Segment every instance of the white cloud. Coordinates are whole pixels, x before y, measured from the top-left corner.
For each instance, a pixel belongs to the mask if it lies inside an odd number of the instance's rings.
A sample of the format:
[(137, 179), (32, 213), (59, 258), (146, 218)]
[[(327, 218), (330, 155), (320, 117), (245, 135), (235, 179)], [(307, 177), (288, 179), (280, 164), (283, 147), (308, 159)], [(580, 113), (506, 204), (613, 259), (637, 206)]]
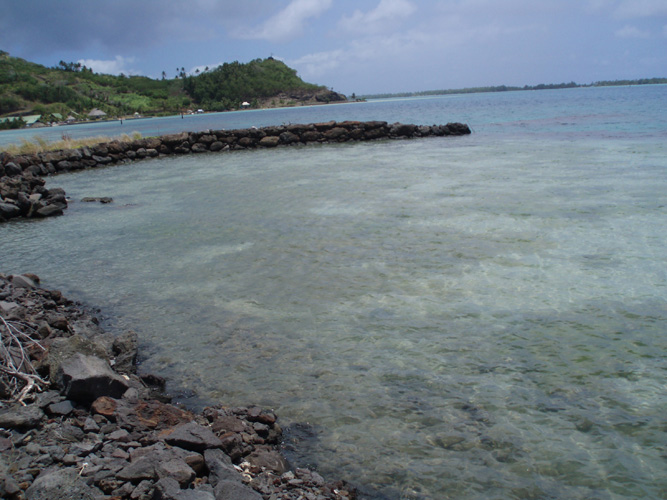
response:
[(622, 28), (616, 31), (615, 35), (620, 38), (650, 38), (650, 32), (643, 31), (635, 26), (627, 25)]
[(345, 31), (363, 33), (376, 33), (386, 31), (394, 27), (397, 21), (401, 21), (405, 19), (415, 12), (416, 8), (412, 3), (406, 0), (381, 0), (376, 8), (365, 13), (357, 9), (350, 17), (344, 16), (339, 23), (339, 27)]
[(631, 18), (651, 17), (660, 16), (667, 16), (667, 2), (664, 0), (623, 0), (616, 9), (614, 13), (616, 17), (624, 19)]
[(289, 41), (303, 34), (306, 22), (312, 18), (317, 17), (330, 8), (332, 4), (332, 0), (292, 0), (292, 2), (284, 9), (266, 21), (259, 27), (244, 32), (239, 30), (234, 33), (238, 38), (253, 39), (264, 39), (273, 42), (284, 42)]
[(91, 69), (96, 73), (100, 73), (117, 75), (121, 73), (128, 75), (139, 74), (139, 72), (127, 67), (135, 62), (135, 57), (123, 57), (118, 55), (112, 60), (105, 60), (83, 59), (78, 60), (77, 62)]
[(287, 63), (299, 68), (301, 73), (306, 80), (317, 78), (334, 70), (340, 66), (348, 57), (347, 52), (341, 49), (331, 51), (321, 52), (306, 55), (294, 61)]

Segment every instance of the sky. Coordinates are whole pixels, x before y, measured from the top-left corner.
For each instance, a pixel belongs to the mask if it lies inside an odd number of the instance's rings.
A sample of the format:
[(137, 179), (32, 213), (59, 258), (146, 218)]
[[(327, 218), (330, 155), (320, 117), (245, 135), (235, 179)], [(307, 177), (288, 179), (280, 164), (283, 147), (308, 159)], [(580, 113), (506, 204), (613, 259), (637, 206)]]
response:
[(324, 85), (347, 95), (408, 92), (499, 85), (517, 86), (567, 82), (588, 83), (603, 80), (667, 77), (667, 0), (60, 0), (0, 0), (0, 49), (19, 57), (51, 67), (61, 62), (80, 62), (98, 72), (131, 75), (174, 78), (181, 67), (190, 73), (234, 61), (244, 62), (271, 56), (288, 64), (307, 82)]

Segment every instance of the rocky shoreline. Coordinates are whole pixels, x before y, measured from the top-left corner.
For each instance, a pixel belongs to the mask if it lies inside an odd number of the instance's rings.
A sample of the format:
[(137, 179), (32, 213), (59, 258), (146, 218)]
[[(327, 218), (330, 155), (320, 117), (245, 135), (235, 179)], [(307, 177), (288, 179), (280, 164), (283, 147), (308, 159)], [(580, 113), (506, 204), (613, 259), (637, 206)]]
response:
[(282, 432), (274, 412), (256, 407), (211, 406), (196, 414), (168, 402), (162, 392), (165, 381), (153, 375), (137, 373), (137, 336), (131, 330), (115, 336), (103, 330), (92, 312), (68, 299), (59, 291), (40, 288), (38, 276), (29, 274), (10, 276), (0, 274), (0, 462), (0, 497), (9, 500), (149, 500), (205, 500), (352, 499), (356, 497), (354, 489), (342, 481), (328, 482), (315, 471), (299, 468), (292, 470), (280, 451)]
[(182, 133), (123, 142), (118, 140), (89, 147), (15, 156), (0, 151), (0, 222), (16, 218), (34, 218), (62, 215), (67, 206), (66, 192), (59, 188), (46, 189), (44, 177), (60, 173), (129, 162), (162, 156), (209, 153), (249, 149), (360, 141), (467, 135), (471, 133), (468, 126), (461, 123), (427, 126), (376, 121), (363, 122), (353, 121), (338, 122), (332, 121), (305, 125), (297, 124), (259, 128)]

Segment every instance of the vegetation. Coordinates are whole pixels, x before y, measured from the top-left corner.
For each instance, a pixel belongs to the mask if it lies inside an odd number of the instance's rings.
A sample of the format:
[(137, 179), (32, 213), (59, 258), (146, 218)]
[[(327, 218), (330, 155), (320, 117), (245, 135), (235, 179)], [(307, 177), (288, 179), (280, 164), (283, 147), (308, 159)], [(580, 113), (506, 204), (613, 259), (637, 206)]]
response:
[[(62, 61), (55, 67), (49, 68), (19, 58), (11, 57), (6, 51), (0, 51), (0, 116), (15, 116), (42, 115), (42, 121), (56, 121), (58, 115), (64, 118), (72, 115), (77, 119), (86, 119), (89, 112), (96, 108), (113, 117), (127, 116), (135, 113), (157, 115), (181, 113), (191, 108), (220, 111), (240, 108), (244, 101), (257, 105), (258, 100), (298, 89), (316, 91), (325, 88), (303, 82), (292, 68), (273, 58), (254, 60), (246, 64), (236, 62), (224, 64), (210, 71), (188, 75), (183, 68), (176, 68), (177, 76), (168, 80), (164, 70), (160, 79), (137, 76), (99, 74), (80, 64)], [(6, 127), (23, 125), (19, 122), (6, 122), (0, 126)]]
[(650, 79), (603, 81), (596, 82), (589, 84), (578, 84), (574, 82), (555, 84), (540, 84), (533, 86), (526, 85), (522, 87), (501, 85), (501, 86), (476, 87), (459, 89), (435, 90), (416, 92), (375, 94), (370, 95), (358, 96), (362, 99), (405, 97), (411, 97), (441, 95), (496, 92), (527, 90), (566, 89), (567, 88), (588, 87), (611, 86), (643, 85), (650, 84), (663, 84), (667, 83), (667, 78), (652, 78)]
[(256, 59), (246, 64), (236, 62), (224, 64), (212, 71), (203, 73), (197, 76), (188, 76), (184, 78), (183, 85), (186, 92), (206, 109), (215, 110), (224, 110), (236, 107), (244, 101), (255, 101), (248, 104), (257, 106), (257, 99), (274, 96), (284, 91), (305, 90), (316, 91), (326, 88), (304, 82), (297, 76), (296, 71), (290, 68), (283, 63), (271, 57), (267, 59)]
[(48, 141), (39, 136), (35, 136), (31, 142), (21, 138), (21, 143), (17, 145), (13, 144), (4, 146), (0, 146), (0, 151), (4, 151), (12, 155), (34, 154), (42, 152), (63, 150), (66, 149), (75, 149), (87, 146), (92, 146), (113, 141), (128, 142), (140, 139), (142, 134), (136, 131), (130, 135), (126, 134), (114, 138), (103, 136), (90, 137), (78, 139), (73, 139), (67, 135), (63, 135), (60, 141)]

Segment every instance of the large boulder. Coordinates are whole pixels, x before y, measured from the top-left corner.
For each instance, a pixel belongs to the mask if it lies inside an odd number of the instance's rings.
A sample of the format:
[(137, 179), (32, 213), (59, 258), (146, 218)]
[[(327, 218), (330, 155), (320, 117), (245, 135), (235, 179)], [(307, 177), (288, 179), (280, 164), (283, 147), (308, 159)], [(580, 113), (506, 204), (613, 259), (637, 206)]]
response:
[(106, 396), (118, 399), (129, 387), (127, 380), (112, 371), (107, 361), (99, 357), (80, 353), (76, 353), (61, 362), (56, 370), (56, 383), (60, 388), (63, 395), (72, 400), (85, 403), (89, 403), (102, 396)]

